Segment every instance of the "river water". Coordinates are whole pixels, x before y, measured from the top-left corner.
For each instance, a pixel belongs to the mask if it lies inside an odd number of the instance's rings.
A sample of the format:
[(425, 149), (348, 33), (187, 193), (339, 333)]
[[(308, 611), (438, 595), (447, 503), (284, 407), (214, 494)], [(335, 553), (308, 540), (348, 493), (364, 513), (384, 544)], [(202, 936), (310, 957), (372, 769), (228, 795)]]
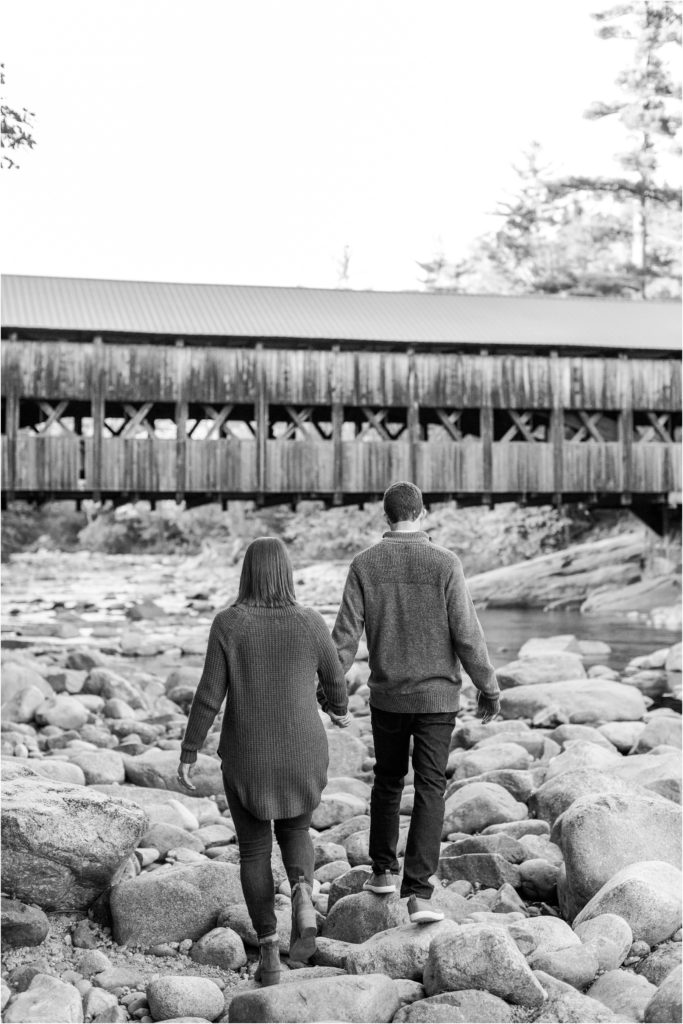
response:
[(681, 641), (680, 633), (651, 626), (635, 620), (582, 614), (577, 610), (560, 610), (545, 612), (539, 609), (518, 608), (514, 609), (484, 609), (478, 614), (486, 635), (491, 658), (497, 668), (514, 658), (521, 645), (529, 638), (571, 634), (582, 640), (601, 640), (613, 649), (609, 658), (594, 659), (593, 663), (606, 664), (619, 671), (633, 658), (650, 653), (657, 649), (671, 646)]

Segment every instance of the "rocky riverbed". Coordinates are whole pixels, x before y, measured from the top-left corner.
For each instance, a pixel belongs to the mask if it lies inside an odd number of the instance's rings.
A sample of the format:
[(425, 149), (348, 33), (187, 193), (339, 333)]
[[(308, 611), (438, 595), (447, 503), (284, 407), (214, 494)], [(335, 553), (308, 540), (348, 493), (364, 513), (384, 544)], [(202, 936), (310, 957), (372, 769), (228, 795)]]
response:
[[(329, 784), (314, 818), (319, 949), (310, 965), (289, 961), (290, 905), (288, 883), (277, 851), (273, 858), (283, 972), (281, 985), (263, 989), (252, 979), (257, 947), (240, 890), (237, 848), (215, 757), (219, 719), (195, 769), (198, 796), (181, 791), (175, 777), (178, 752), (212, 617), (235, 595), (239, 568), (205, 555), (192, 559), (42, 554), (16, 556), (4, 570), (2, 735), (3, 927), (2, 1007), (5, 1021), (583, 1021), (681, 1021), (681, 797), (680, 644), (663, 646), (616, 669), (608, 645), (573, 635), (526, 639), (498, 671), (503, 693), (500, 719), (485, 728), (474, 716), (474, 689), (467, 681), (452, 743), (442, 848), (433, 900), (445, 911), (445, 921), (425, 926), (410, 925), (404, 900), (366, 893), (372, 746), (363, 648), (348, 677), (353, 725), (342, 732), (327, 724), (330, 752)], [(296, 571), (297, 596), (333, 621), (347, 566), (330, 562)], [(408, 776), (402, 805), (404, 841), (414, 792)]]

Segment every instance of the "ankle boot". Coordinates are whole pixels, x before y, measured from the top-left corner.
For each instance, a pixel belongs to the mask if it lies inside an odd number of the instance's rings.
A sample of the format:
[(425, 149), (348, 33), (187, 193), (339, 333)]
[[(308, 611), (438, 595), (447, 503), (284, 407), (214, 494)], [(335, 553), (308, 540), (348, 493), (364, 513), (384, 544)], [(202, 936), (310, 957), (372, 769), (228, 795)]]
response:
[(312, 902), (312, 887), (301, 875), (299, 881), (292, 889), (292, 928), (290, 942), (290, 958), (299, 961), (306, 961), (315, 953), (317, 928), (316, 912)]
[(259, 961), (253, 978), (263, 986), (271, 986), (279, 983), (281, 967), (279, 952), (279, 938), (277, 934), (259, 939)]

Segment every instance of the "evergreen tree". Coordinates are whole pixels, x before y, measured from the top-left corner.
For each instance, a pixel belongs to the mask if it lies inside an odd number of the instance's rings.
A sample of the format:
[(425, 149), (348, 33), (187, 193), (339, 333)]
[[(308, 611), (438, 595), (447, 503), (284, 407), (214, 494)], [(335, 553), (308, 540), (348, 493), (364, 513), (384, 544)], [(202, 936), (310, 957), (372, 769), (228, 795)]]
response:
[[(23, 147), (33, 148), (36, 144), (31, 131), (33, 127), (32, 120), (34, 113), (24, 108), (18, 110), (8, 103), (4, 94), (5, 84), (5, 65), (0, 63), (0, 85), (2, 92), (0, 99), (0, 148), (3, 152), (0, 158), (0, 167), (7, 169), (18, 168), (19, 164), (15, 161), (16, 150)], [(13, 151), (10, 156), (9, 150)]]

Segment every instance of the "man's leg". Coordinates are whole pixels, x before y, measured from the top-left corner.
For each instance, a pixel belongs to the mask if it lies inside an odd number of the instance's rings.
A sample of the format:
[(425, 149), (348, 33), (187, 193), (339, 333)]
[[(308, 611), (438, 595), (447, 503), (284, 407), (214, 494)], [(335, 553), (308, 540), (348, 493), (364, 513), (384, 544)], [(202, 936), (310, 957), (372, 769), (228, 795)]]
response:
[(387, 712), (371, 706), (371, 720), (375, 754), (374, 779), (371, 796), (369, 853), (375, 875), (385, 873), (397, 874), (399, 869), (397, 854), (400, 806), (405, 776), (409, 766), (410, 727), (413, 715)]
[(243, 893), (252, 924), (259, 939), (272, 935), (277, 929), (277, 921), (275, 913), (275, 892), (271, 864), (272, 840), (272, 829), (271, 822), (255, 818), (241, 803), (236, 793), (225, 786), (226, 795), (232, 819), (236, 832), (240, 857), (240, 874)]
[(437, 870), (442, 834), (445, 803), (446, 773), (451, 737), (455, 722), (456, 712), (417, 715), (413, 716), (413, 753), (412, 757), (415, 790), (414, 803), (405, 854), (401, 896), (415, 895), (424, 899), (429, 899), (434, 889), (428, 878)]

